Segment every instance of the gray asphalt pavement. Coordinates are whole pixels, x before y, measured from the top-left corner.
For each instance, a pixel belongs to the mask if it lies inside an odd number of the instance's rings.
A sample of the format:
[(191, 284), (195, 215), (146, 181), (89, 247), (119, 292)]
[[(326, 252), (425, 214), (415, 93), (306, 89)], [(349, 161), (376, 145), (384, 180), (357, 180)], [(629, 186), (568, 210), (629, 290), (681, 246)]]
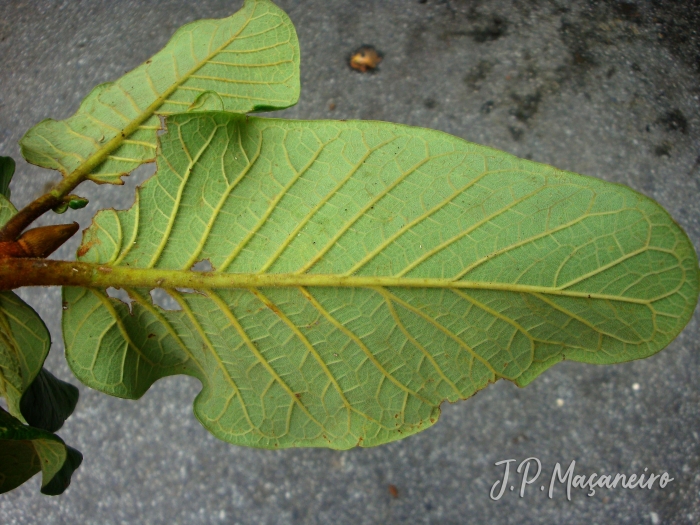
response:
[[(174, 377), (158, 382), (140, 401), (119, 400), (82, 388), (78, 409), (58, 434), (84, 453), (84, 462), (64, 496), (51, 498), (39, 494), (39, 477), (0, 498), (0, 524), (420, 524), (596, 524), (700, 524), (700, 317), (697, 312), (687, 328), (666, 350), (646, 360), (606, 367), (560, 363), (523, 390), (503, 381), (456, 405), (444, 405), (441, 420), (429, 430), (399, 442), (372, 449), (262, 451), (231, 446), (210, 436), (193, 417), (191, 405), (200, 385), (192, 378)], [(296, 24), (302, 50), (302, 93), (299, 105), (275, 115), (301, 119), (354, 118), (385, 120), (438, 129), (539, 162), (628, 185), (660, 202), (700, 247), (700, 7), (697, 1), (431, 0), (278, 0)], [(227, 17), (241, 6), (241, 0), (156, 0), (152, 1), (2, 0), (0, 4), (0, 155), (12, 155), (19, 163), (12, 189), (16, 205), (26, 204), (59, 176), (21, 161), (17, 141), (29, 127), (45, 118), (68, 118), (94, 85), (115, 79), (159, 50), (179, 26), (194, 19)], [(576, 474), (667, 472), (674, 480), (664, 488), (597, 490), (594, 496), (575, 488), (569, 502), (560, 486), (550, 500), (536, 482), (520, 498), (515, 490), (492, 502), (488, 492), (503, 473), (496, 461), (539, 457), (546, 485), (557, 461), (565, 468), (576, 459)], [(127, 208), (133, 201), (133, 190), (154, 168), (140, 168), (124, 187), (82, 186), (79, 193), (91, 198), (87, 210), (42, 218), (42, 223), (78, 220), (86, 228), (93, 213), (103, 207)], [(63, 357), (59, 289), (21, 290), (21, 294), (44, 318), (55, 342), (47, 366), (63, 380), (72, 377)], [(347, 67), (347, 56), (361, 44), (372, 44), (385, 55), (378, 72), (363, 75)], [(79, 239), (73, 239), (55, 257), (71, 258)]]

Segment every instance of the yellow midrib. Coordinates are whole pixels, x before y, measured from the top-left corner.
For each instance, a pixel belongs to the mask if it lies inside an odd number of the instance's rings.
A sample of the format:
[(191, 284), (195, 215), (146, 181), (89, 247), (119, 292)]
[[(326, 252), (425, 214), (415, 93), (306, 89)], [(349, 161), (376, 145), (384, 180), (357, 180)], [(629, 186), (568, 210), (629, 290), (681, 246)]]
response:
[(350, 276), (321, 274), (271, 273), (264, 274), (254, 273), (233, 273), (199, 272), (187, 270), (167, 270), (155, 268), (144, 269), (91, 264), (85, 264), (91, 274), (87, 286), (94, 287), (129, 287), (188, 288), (200, 290), (215, 289), (289, 287), (387, 288), (424, 288), (472, 290), (487, 290), (517, 293), (540, 294), (584, 299), (607, 300), (646, 305), (677, 292), (677, 287), (662, 296), (646, 299), (590, 292), (569, 290), (565, 287), (551, 287), (498, 282), (476, 281), (456, 281), (451, 279), (360, 276)]

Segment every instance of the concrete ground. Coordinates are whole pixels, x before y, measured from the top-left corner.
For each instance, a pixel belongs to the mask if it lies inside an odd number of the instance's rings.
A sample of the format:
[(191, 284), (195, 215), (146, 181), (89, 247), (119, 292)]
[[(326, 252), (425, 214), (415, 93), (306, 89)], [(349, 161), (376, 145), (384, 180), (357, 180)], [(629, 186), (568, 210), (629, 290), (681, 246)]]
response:
[[(216, 440), (193, 417), (191, 403), (200, 386), (193, 378), (176, 377), (158, 382), (139, 402), (116, 399), (82, 388), (80, 405), (59, 434), (86, 457), (66, 494), (53, 499), (39, 494), (39, 477), (0, 499), (0, 524), (364, 524), (561, 523), (698, 524), (700, 517), (700, 318), (697, 313), (684, 332), (666, 350), (647, 360), (606, 367), (569, 363), (557, 365), (524, 390), (502, 381), (467, 401), (444, 407), (440, 423), (415, 437), (373, 449), (264, 451), (236, 447)], [(302, 52), (302, 98), (297, 106), (277, 115), (303, 119), (352, 118), (387, 120), (438, 129), (541, 162), (627, 185), (661, 202), (700, 247), (700, 7), (697, 1), (644, 0), (616, 1), (512, 0), (278, 0), (297, 26)], [(165, 0), (151, 1), (5, 0), (0, 3), (0, 153), (19, 159), (12, 194), (17, 205), (25, 204), (58, 176), (21, 161), (17, 141), (27, 129), (43, 118), (67, 118), (95, 84), (115, 79), (159, 50), (178, 26), (196, 19), (225, 17), (240, 7), (241, 0)], [(557, 461), (566, 467), (576, 459), (576, 474), (667, 472), (675, 479), (665, 488), (598, 490), (592, 498), (575, 488), (569, 502), (560, 486), (551, 500), (534, 483), (522, 498), (510, 490), (497, 502), (488, 498), (491, 485), (502, 476), (497, 460), (539, 457), (546, 485)], [(72, 377), (62, 357), (59, 289), (21, 290), (46, 321), (55, 342), (47, 366), (65, 380)], [(122, 188), (87, 185), (79, 190), (92, 200), (87, 211), (43, 218), (42, 222), (76, 219), (86, 228), (94, 211), (106, 206), (129, 207), (135, 183), (151, 173), (145, 167)], [(347, 67), (348, 54), (361, 44), (372, 44), (385, 55), (378, 72), (363, 75)], [(71, 258), (76, 238), (56, 255)]]

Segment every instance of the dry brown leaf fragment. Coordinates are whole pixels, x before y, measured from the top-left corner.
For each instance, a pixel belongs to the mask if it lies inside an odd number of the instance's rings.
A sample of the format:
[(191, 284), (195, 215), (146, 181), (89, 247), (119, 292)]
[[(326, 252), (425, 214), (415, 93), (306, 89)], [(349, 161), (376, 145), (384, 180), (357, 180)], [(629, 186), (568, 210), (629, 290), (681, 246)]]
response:
[(349, 62), (350, 67), (364, 73), (368, 71), (376, 69), (383, 58), (381, 54), (372, 46), (366, 46), (366, 45), (357, 49), (351, 56)]

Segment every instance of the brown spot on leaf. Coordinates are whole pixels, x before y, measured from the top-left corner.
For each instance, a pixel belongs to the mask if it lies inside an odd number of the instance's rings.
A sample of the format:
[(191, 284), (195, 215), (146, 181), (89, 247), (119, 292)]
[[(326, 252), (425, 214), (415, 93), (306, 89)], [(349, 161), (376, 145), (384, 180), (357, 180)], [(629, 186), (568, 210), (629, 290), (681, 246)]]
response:
[(97, 236), (94, 236), (91, 240), (81, 245), (77, 252), (77, 257), (83, 257), (91, 248), (97, 244), (101, 244), (101, 242)]

